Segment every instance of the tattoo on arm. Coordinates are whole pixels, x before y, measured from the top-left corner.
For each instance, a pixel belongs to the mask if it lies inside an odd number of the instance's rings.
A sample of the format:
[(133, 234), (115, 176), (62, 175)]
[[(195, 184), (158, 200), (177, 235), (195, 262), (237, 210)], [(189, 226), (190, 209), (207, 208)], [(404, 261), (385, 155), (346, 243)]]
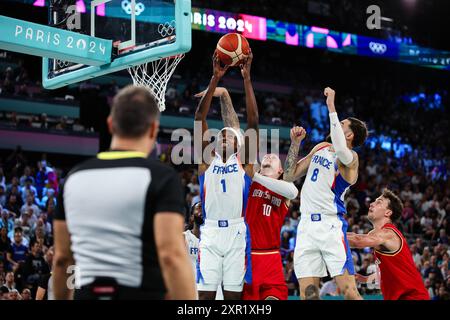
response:
[(296, 166), (298, 159), (299, 148), (300, 146), (294, 143), (291, 143), (285, 162), (284, 177), (286, 181), (293, 181), (295, 177), (294, 178), (294, 174)]
[(220, 96), (221, 113), (224, 124), (227, 127), (237, 128), (237, 130), (240, 126), (238, 117), (234, 109), (230, 95), (227, 93), (225, 93)]

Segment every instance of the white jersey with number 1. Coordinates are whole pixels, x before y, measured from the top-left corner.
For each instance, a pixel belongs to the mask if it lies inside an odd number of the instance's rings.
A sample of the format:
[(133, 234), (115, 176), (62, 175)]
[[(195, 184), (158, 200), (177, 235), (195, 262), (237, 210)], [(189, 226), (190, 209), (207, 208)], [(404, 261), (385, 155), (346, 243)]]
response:
[(222, 282), (224, 290), (238, 292), (242, 291), (244, 281), (251, 283), (250, 253), (250, 240), (246, 224), (244, 219), (249, 192), (252, 179), (246, 173), (240, 162), (237, 154), (232, 154), (225, 163), (217, 152), (215, 157), (203, 175), (199, 176), (202, 211), (204, 222), (200, 229), (201, 233), (200, 237), (197, 279), (199, 291), (215, 291)]
[(204, 219), (221, 220), (228, 220), (240, 218), (244, 216), (249, 190), (251, 183), (251, 179), (244, 170), (237, 154), (232, 154), (224, 164), (221, 157), (217, 152), (215, 157), (204, 174), (199, 177), (200, 183), (200, 190), (203, 209)]

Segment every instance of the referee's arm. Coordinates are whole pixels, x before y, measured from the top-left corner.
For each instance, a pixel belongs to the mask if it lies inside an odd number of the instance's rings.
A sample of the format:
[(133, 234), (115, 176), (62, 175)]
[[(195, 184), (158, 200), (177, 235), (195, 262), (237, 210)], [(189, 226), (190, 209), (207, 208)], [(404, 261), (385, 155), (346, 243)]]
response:
[(53, 262), (52, 275), (54, 296), (55, 300), (68, 300), (73, 298), (73, 288), (68, 288), (68, 279), (70, 275), (68, 272), (69, 267), (76, 264), (75, 263), (71, 249), (71, 243), (70, 236), (65, 218), (65, 215), (63, 199), (63, 187), (62, 187), (58, 196), (57, 208), (53, 224), (54, 232), (54, 246), (55, 252)]
[(196, 300), (196, 294), (195, 281), (185, 244), (184, 233), (184, 215), (179, 214), (184, 212), (184, 207), (183, 190), (178, 176), (174, 170), (170, 177), (158, 193), (156, 209), (154, 219), (154, 231), (156, 247), (160, 264), (168, 295), (167, 299), (184, 300)]

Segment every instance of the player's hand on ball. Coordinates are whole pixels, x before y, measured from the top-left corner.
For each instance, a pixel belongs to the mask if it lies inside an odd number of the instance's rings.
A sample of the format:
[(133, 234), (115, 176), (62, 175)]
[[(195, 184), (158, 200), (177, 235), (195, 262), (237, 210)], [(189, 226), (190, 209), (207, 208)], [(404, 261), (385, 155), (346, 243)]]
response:
[(226, 65), (222, 67), (221, 64), (220, 60), (216, 53), (213, 56), (213, 75), (219, 79), (224, 75), (226, 71), (229, 67), (229, 65)]
[(250, 79), (251, 63), (252, 65), (253, 55), (251, 51), (250, 50), (248, 57), (245, 58), (240, 66), (241, 70), (241, 73), (244, 79), (245, 80)]
[[(219, 97), (228, 92), (226, 88), (222, 87), (216, 87), (216, 88), (213, 95), (215, 97)], [(204, 96), (206, 94), (206, 90), (203, 91), (198, 93), (193, 96), (195, 97), (200, 98)]]
[(295, 126), (291, 129), (290, 134), (291, 142), (296, 144), (300, 144), (302, 140), (306, 137), (306, 131), (303, 127)]
[(334, 107), (335, 95), (335, 91), (329, 87), (328, 87), (324, 89), (324, 94), (327, 98), (326, 100), (327, 106), (331, 106), (332, 104)]

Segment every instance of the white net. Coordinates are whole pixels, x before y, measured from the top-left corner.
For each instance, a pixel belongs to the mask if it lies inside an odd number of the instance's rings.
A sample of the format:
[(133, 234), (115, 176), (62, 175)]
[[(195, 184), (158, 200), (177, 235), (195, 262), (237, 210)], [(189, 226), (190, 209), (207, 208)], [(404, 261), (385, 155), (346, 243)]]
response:
[(141, 86), (147, 88), (157, 100), (160, 111), (165, 111), (165, 95), (167, 84), (179, 62), (184, 58), (184, 54), (174, 56), (163, 58), (155, 61), (128, 68), (128, 70), (133, 80), (133, 84), (136, 86)]

